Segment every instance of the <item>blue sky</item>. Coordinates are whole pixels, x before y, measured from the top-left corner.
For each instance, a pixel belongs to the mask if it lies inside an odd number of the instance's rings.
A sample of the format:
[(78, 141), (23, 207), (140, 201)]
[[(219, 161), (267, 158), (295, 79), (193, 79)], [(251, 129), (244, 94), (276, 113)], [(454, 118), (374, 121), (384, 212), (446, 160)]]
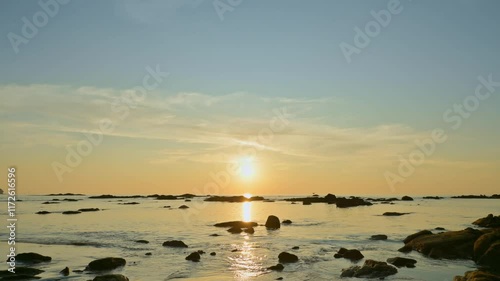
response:
[[(299, 101), (306, 113), (300, 117), (312, 124), (359, 131), (357, 135), (381, 126), (400, 126), (410, 138), (425, 135), (434, 128), (447, 126), (442, 119), (442, 112), (474, 93), (478, 76), (493, 75), (495, 81), (500, 80), (499, 1), (417, 1), (401, 0), (402, 12), (392, 16), (391, 22), (348, 64), (339, 47), (342, 42), (353, 44), (355, 26), (363, 28), (373, 18), (369, 11), (386, 9), (389, 1), (258, 1), (244, 0), (221, 20), (217, 14), (212, 0), (160, 1), (73, 1), (60, 6), (60, 10), (27, 44), (19, 46), (20, 52), (16, 55), (7, 36), (11, 32), (21, 35), (22, 17), (31, 18), (40, 8), (38, 1), (4, 1), (0, 3), (0, 84), (3, 89), (1, 98), (5, 101), (15, 94), (12, 89), (48, 96), (45, 100), (39, 95), (41, 106), (46, 101), (47, 111), (37, 115), (20, 109), (36, 105), (5, 103), (0, 115), (9, 116), (9, 120), (40, 125), (43, 119), (52, 124), (47, 112), (64, 103), (51, 90), (70, 97), (81, 87), (118, 93), (140, 84), (146, 66), (160, 65), (171, 76), (154, 91), (157, 100), (174, 99), (182, 93), (197, 93), (181, 96), (189, 103), (218, 97), (225, 102), (217, 108), (198, 110), (177, 109), (177, 116), (184, 115), (186, 124), (197, 118), (224, 116), (234, 118), (269, 118), (270, 109), (288, 99)], [(499, 153), (497, 146), (500, 136), (498, 128), (500, 100), (498, 95), (487, 99), (459, 131), (451, 133), (456, 137), (440, 150), (438, 156), (449, 161), (465, 161), (492, 162)], [(72, 120), (90, 128), (93, 121), (83, 122), (83, 117), (61, 112), (58, 124)], [(176, 140), (163, 143), (169, 147), (182, 145), (181, 136)], [(260, 98), (274, 99), (272, 104), (257, 103)], [(405, 153), (410, 146), (391, 153)], [(47, 85), (38, 91), (35, 85)], [(5, 136), (5, 144), (14, 141)], [(303, 147), (311, 146), (313, 142), (305, 142)], [(310, 134), (319, 134), (323, 129), (319, 129)], [(86, 112), (94, 112), (90, 105)]]

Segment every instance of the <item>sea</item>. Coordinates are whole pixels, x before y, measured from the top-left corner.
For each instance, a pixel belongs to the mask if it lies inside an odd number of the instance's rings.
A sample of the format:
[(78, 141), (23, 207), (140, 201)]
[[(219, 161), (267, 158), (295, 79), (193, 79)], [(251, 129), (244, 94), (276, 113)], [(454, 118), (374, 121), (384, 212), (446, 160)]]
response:
[[(398, 201), (393, 204), (378, 204), (348, 208), (337, 208), (335, 204), (316, 203), (311, 205), (293, 204), (282, 199), (298, 196), (275, 196), (265, 197), (275, 202), (248, 202), (240, 203), (204, 202), (204, 197), (193, 198), (188, 202), (181, 200), (158, 200), (150, 198), (104, 199), (90, 199), (86, 196), (20, 196), (16, 205), (16, 253), (34, 252), (52, 257), (52, 261), (34, 266), (45, 271), (39, 280), (92, 280), (96, 274), (71, 272), (69, 276), (63, 277), (58, 273), (67, 266), (72, 270), (82, 270), (93, 260), (108, 257), (120, 257), (126, 259), (128, 265), (113, 272), (127, 276), (132, 281), (151, 280), (275, 280), (280, 277), (284, 280), (364, 280), (358, 279), (340, 278), (342, 269), (355, 265), (362, 265), (364, 260), (354, 263), (344, 259), (335, 259), (334, 255), (340, 248), (357, 249), (368, 259), (383, 261), (393, 257), (405, 257), (417, 260), (416, 268), (400, 268), (396, 274), (384, 280), (404, 280), (451, 281), (454, 277), (476, 268), (474, 262), (467, 260), (437, 260), (428, 258), (416, 252), (405, 254), (396, 251), (404, 245), (402, 240), (409, 235), (421, 230), (442, 227), (449, 231), (473, 227), (472, 222), (491, 213), (498, 215), (500, 211), (500, 201), (493, 199), (455, 199), (429, 200), (414, 196), (414, 201)], [(214, 227), (215, 223), (235, 220), (259, 222), (254, 234), (230, 234), (223, 228)], [(300, 262), (285, 265), (285, 269), (280, 272), (271, 271), (266, 268), (278, 264), (278, 254), (285, 251), (297, 255)], [(276, 215), (281, 221), (288, 219), (293, 222), (276, 230), (267, 230), (263, 225), (269, 215)], [(6, 226), (0, 233), (0, 252), (6, 260), (10, 247), (7, 243), (9, 231)], [(180, 249), (163, 247), (162, 243), (169, 240), (182, 240), (190, 247)], [(64, 216), (63, 211), (79, 210), (83, 208), (98, 208), (102, 211)], [(185, 260), (186, 255), (199, 250), (206, 252), (198, 263)], [(7, 227), (8, 219), (6, 196), (2, 195), (4, 207), (0, 209), (0, 215)], [(383, 233), (389, 237), (387, 241), (371, 241), (370, 236)], [(41, 204), (47, 201), (64, 198), (77, 199), (76, 202), (62, 201), (58, 204)], [(398, 217), (381, 216), (385, 212), (402, 212), (411, 214)], [(138, 244), (135, 240), (148, 240), (150, 244)], [(0, 270), (8, 269), (7, 263), (2, 263)], [(50, 211), (45, 215), (38, 215), (37, 211)], [(190, 209), (178, 209), (182, 205), (187, 205)], [(140, 203), (134, 205), (122, 204), (131, 202)]]

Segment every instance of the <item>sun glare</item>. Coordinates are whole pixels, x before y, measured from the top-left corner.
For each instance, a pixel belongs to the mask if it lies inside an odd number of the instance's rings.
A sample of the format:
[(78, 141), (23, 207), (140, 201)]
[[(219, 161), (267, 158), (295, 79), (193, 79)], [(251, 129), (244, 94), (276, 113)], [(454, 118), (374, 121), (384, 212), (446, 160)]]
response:
[(243, 194), (244, 197), (248, 199), (250, 199), (252, 196), (252, 194), (248, 193)]
[(250, 179), (254, 178), (255, 174), (254, 158), (248, 157), (240, 160), (240, 170), (239, 172), (241, 177), (245, 179)]

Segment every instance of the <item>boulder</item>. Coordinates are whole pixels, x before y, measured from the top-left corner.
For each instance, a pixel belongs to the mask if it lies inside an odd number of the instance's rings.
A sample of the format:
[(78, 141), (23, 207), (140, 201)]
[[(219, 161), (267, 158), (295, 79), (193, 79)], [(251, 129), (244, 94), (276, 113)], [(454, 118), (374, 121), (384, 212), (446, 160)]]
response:
[(480, 270), (475, 270), (477, 271), (473, 271), (467, 272), (466, 271), (465, 276), (457, 276), (452, 280), (455, 281), (500, 281), (500, 275)]
[(270, 216), (269, 215), (265, 224), (266, 228), (271, 229), (279, 229), (281, 225), (279, 218), (273, 215)]
[(214, 226), (217, 227), (237, 227), (244, 228), (255, 227), (259, 225), (255, 222), (234, 221), (228, 221), (230, 222), (224, 222), (215, 224)]
[(189, 207), (185, 205), (182, 205), (178, 208), (181, 209), (189, 209)]
[(403, 196), (401, 200), (404, 201), (413, 201), (415, 200), (411, 197), (407, 196)]
[(40, 211), (35, 214), (43, 215), (47, 214), (51, 214), (51, 212), (47, 211)]
[[(15, 260), (22, 263), (31, 264), (35, 264), (45, 262), (49, 262), (53, 259), (51, 257), (42, 255), (37, 253), (30, 252), (28, 253), (21, 253), (16, 255)], [(7, 259), (8, 263), (9, 259)]]
[(405, 238), (403, 242), (406, 244), (410, 242), (414, 239), (421, 236), (426, 235), (432, 235), (433, 233), (431, 231), (427, 230), (422, 230)]
[(386, 240), (388, 239), (387, 235), (379, 234), (377, 235), (372, 235), (370, 239), (371, 240)]
[(500, 227), (500, 216), (493, 216), (493, 214), (489, 214), (487, 217), (483, 218), (481, 218), (473, 222), (473, 224), (481, 227), (492, 228)]
[(370, 206), (373, 204), (360, 198), (349, 198), (351, 199), (343, 198), (337, 198), (335, 202), (336, 202), (336, 206), (339, 208), (344, 208), (360, 206)]
[(294, 263), (298, 261), (298, 257), (296, 255), (285, 252), (283, 252), (279, 254), (278, 257), (280, 263)]
[(129, 280), (126, 276), (119, 274), (111, 274), (109, 275), (97, 276), (92, 280), (95, 281), (129, 281)]
[[(86, 270), (95, 271), (106, 271), (113, 270), (117, 268), (122, 267), (126, 265), (126, 260), (122, 258), (110, 257), (106, 258), (100, 259), (90, 262), (86, 268)], [(102, 279), (105, 280), (107, 279)]]
[(177, 240), (170, 240), (172, 241), (167, 241), (163, 243), (163, 246), (167, 247), (182, 248), (188, 248), (188, 244), (187, 246), (183, 241)]
[(60, 274), (64, 276), (68, 276), (70, 273), (70, 271), (68, 267), (65, 267), (64, 269), (60, 271)]
[(216, 252), (211, 252), (210, 255), (212, 256), (216, 256)]
[(288, 220), (285, 220), (281, 223), (287, 225), (292, 224), (292, 221), (287, 219)]
[(492, 244), (481, 257), (477, 260), (477, 264), (490, 267), (493, 268), (497, 268), (498, 270), (500, 263), (500, 240), (498, 240)]
[(245, 228), (244, 232), (250, 234), (254, 234), (255, 231), (253, 227), (251, 227), (246, 229)]
[(414, 268), (417, 261), (413, 259), (397, 257), (393, 258), (391, 258), (387, 259), (387, 263), (391, 264), (399, 268), (404, 267), (410, 268)]
[(350, 250), (343, 248), (341, 248), (338, 252), (338, 253), (333, 256), (336, 258), (343, 258), (348, 259), (354, 262), (363, 259), (364, 257), (360, 251), (355, 249), (350, 249)]
[(187, 260), (195, 262), (199, 262), (201, 258), (200, 254), (198, 252), (194, 252), (192, 253), (185, 258)]
[(227, 230), (229, 232), (232, 234), (239, 234), (243, 232), (243, 230), (239, 227), (234, 226)]
[(281, 271), (285, 268), (284, 267), (282, 264), (278, 264), (274, 266), (272, 266), (267, 268), (268, 270), (277, 271)]
[(134, 242), (141, 244), (149, 244), (149, 241), (145, 240), (137, 240)]
[(295, 250), (299, 250), (301, 248), (299, 246), (295, 246), (291, 249)]
[(366, 260), (363, 266), (354, 266), (347, 269), (342, 269), (341, 277), (346, 277), (367, 278), (384, 278), (388, 276), (396, 274), (398, 272), (396, 268), (386, 263), (372, 260)]
[[(44, 272), (43, 270), (33, 268), (23, 267), (18, 267), (16, 266), (15, 270), (15, 274), (12, 273), (7, 270), (4, 270), (0, 271), (0, 278), (2, 278), (12, 276), (35, 276), (40, 274)], [(21, 277), (19, 277), (17, 278), (21, 279)], [(2, 279), (0, 280), (4, 280), (6, 279)]]

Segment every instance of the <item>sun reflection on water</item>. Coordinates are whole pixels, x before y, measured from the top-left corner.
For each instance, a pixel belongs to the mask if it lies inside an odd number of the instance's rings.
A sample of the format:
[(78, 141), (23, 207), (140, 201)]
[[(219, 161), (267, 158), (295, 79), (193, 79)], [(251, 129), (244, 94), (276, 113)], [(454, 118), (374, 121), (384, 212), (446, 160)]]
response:
[(249, 280), (265, 273), (265, 269), (263, 267), (263, 262), (262, 258), (256, 255), (255, 250), (254, 244), (245, 240), (241, 245), (232, 245), (239, 250), (236, 255), (229, 258), (231, 262), (231, 269), (234, 271), (236, 280)]
[(246, 222), (251, 222), (252, 202), (245, 202), (243, 203), (242, 204), (242, 220)]

